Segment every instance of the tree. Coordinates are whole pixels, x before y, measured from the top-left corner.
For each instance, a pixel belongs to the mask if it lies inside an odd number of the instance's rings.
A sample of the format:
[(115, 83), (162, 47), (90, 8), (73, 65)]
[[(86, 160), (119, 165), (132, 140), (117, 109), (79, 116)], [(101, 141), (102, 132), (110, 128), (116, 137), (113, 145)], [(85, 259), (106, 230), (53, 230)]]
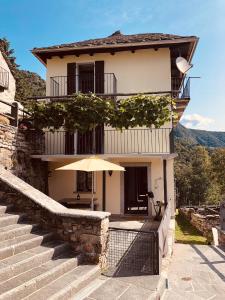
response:
[(4, 36), (1, 40), (0, 38), (0, 50), (3, 54), (3, 55), (10, 65), (9, 67), (11, 67), (11, 71), (17, 70), (15, 69), (18, 67), (20, 66), (16, 64), (16, 57), (14, 55), (15, 50), (11, 48), (10, 43)]
[(191, 160), (192, 162), (192, 166), (191, 187), (191, 191), (192, 195), (191, 200), (193, 204), (197, 205), (205, 203), (207, 199), (208, 190), (211, 184), (210, 171), (210, 160), (209, 155), (205, 148), (201, 146), (197, 146), (192, 154)]
[(212, 161), (212, 165), (213, 175), (215, 179), (218, 183), (220, 187), (221, 193), (221, 195), (225, 196), (225, 148), (219, 148), (212, 151), (211, 157)]
[(19, 66), (16, 62), (16, 58), (14, 54), (15, 50), (11, 48), (10, 43), (6, 38), (2, 38), (1, 40), (0, 38), (0, 50), (2, 53), (16, 81), (16, 91), (15, 100), (20, 102), (25, 105), (28, 97), (39, 96), (43, 96), (45, 93), (45, 82), (40, 76), (35, 73), (24, 70), (19, 70)]
[(178, 193), (177, 197), (178, 201), (178, 206), (185, 205), (194, 205), (215, 204), (219, 202), (221, 197), (221, 190), (215, 175), (216, 167), (214, 172), (213, 170), (211, 158), (207, 149), (201, 146), (195, 146), (191, 145), (187, 142), (181, 141), (176, 141), (176, 150), (178, 154), (178, 158), (175, 162), (175, 175)]

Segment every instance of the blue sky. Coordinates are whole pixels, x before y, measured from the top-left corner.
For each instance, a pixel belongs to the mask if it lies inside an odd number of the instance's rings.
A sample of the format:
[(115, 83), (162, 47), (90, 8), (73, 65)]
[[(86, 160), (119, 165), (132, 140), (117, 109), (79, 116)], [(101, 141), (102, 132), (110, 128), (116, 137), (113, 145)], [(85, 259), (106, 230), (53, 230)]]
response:
[(91, 38), (107, 36), (119, 29), (125, 34), (153, 32), (173, 33), (183, 35), (196, 35), (201, 38), (193, 60), (194, 67), (189, 74), (193, 76), (201, 76), (201, 79), (193, 80), (191, 88), (192, 100), (184, 114), (183, 123), (190, 127), (204, 129), (225, 131), (225, 95), (224, 91), (225, 85), (225, 0), (106, 0), (41, 0), (37, 1), (31, 0), (0, 0), (0, 37), (7, 37), (11, 42), (11, 46), (16, 50), (17, 63), (24, 69), (36, 72), (45, 78), (45, 69), (38, 60), (33, 57), (29, 50), (36, 47), (58, 44)]

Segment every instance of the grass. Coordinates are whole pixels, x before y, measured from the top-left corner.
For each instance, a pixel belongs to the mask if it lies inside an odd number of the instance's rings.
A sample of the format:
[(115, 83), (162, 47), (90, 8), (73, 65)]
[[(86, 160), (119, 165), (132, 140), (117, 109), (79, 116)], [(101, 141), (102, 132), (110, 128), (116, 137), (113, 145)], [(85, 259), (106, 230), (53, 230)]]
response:
[(205, 237), (204, 238), (195, 227), (191, 225), (189, 221), (188, 221), (178, 213), (177, 212), (176, 216), (175, 239), (177, 243), (196, 244), (207, 244), (207, 241)]

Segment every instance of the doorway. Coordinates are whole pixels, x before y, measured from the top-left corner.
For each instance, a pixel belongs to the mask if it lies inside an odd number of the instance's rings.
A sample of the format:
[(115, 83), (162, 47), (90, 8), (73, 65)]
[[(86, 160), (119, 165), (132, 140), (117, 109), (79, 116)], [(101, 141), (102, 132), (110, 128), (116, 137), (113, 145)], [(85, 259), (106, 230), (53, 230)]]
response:
[(125, 203), (124, 210), (126, 214), (139, 214), (148, 215), (148, 170), (147, 166), (138, 166), (136, 167), (125, 167), (124, 178), (124, 199)]
[(95, 92), (94, 83), (94, 64), (92, 63), (87, 63), (83, 64), (79, 64), (78, 67), (78, 80), (77, 85), (78, 83), (78, 88), (77, 90), (82, 93), (93, 93)]

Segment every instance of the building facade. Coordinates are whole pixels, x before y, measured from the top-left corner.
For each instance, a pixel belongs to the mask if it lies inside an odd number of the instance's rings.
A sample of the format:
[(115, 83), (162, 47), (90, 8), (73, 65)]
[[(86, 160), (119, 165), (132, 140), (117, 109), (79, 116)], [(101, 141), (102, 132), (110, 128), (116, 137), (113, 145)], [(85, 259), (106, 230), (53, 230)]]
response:
[[(15, 80), (13, 75), (1, 51), (0, 52), (0, 100), (4, 101), (10, 104), (13, 102), (14, 102), (16, 87)], [(0, 103), (0, 111), (1, 113), (5, 113), (10, 112), (10, 107), (1, 102)]]
[[(173, 214), (175, 209), (174, 182), (174, 171), (173, 166), (175, 155), (173, 147), (173, 128), (175, 124), (171, 112), (171, 120), (159, 129), (139, 127), (120, 131), (109, 127), (97, 128), (95, 133), (89, 132), (84, 134), (77, 132), (69, 133), (62, 129), (55, 132), (45, 131), (45, 145), (44, 154), (34, 157), (48, 162), (49, 174), (48, 182), (49, 196), (58, 201), (65, 199), (78, 199), (82, 200), (90, 199), (91, 187), (91, 177), (88, 173), (68, 171), (56, 171), (56, 168), (73, 161), (79, 160), (92, 154), (92, 141), (95, 134), (96, 146), (96, 153), (101, 157), (125, 167), (126, 172), (96, 172), (94, 178), (95, 202), (96, 209), (110, 212), (116, 215), (141, 215), (152, 216), (154, 212), (153, 201), (166, 204), (170, 202)], [(192, 59), (198, 40), (195, 36), (180, 36), (164, 34), (148, 34), (124, 35), (119, 32), (116, 32), (109, 37), (43, 48), (35, 48), (31, 51), (46, 67), (46, 99), (58, 99), (68, 97), (76, 92), (88, 93), (92, 92), (103, 97), (112, 97), (117, 101), (122, 98), (142, 93), (147, 94), (170, 95), (176, 99), (178, 119), (182, 114), (190, 99), (190, 80), (180, 73), (175, 64), (177, 56), (182, 56), (190, 63)], [(148, 195), (153, 192), (154, 200)]]

